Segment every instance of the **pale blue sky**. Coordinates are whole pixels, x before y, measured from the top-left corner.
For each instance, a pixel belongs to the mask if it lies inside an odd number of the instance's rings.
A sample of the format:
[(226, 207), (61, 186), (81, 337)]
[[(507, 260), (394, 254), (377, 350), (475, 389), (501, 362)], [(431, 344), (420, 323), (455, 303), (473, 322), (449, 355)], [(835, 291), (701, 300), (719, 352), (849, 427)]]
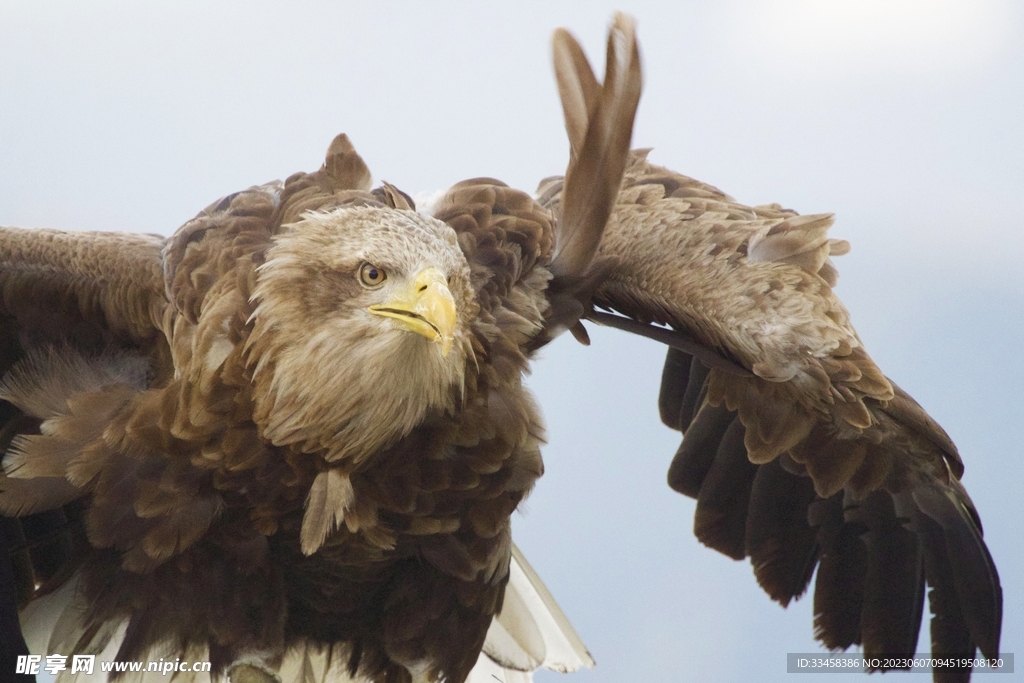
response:
[[(967, 464), (965, 483), (981, 513), (1006, 593), (1003, 650), (1024, 652), (1021, 444), (1024, 324), (1024, 11), (1019, 3), (976, 0), (741, 1), (723, 2), (632, 2), (619, 7), (636, 15), (647, 78), (633, 144), (653, 148), (652, 160), (715, 185), (748, 204), (776, 201), (804, 213), (837, 212), (833, 235), (853, 242), (853, 253), (838, 259), (841, 295), (874, 359), (948, 430)], [(549, 62), (549, 32), (566, 25), (602, 63), (604, 31), (614, 6), (604, 2), (422, 3), (265, 2), (81, 3), (1, 0), (0, 5), (0, 224), (169, 233), (213, 200), (241, 188), (317, 167), (332, 136), (346, 131), (375, 174), (410, 192), (439, 189), (464, 178), (486, 174), (531, 191), (540, 179), (563, 170), (568, 150)], [(813, 651), (810, 598), (782, 611), (759, 590), (748, 567), (700, 546), (691, 535), (693, 502), (669, 491), (663, 479), (679, 438), (657, 422), (656, 397), (663, 351), (651, 343), (597, 330), (589, 350), (562, 339), (543, 353), (530, 380), (548, 419), (547, 473), (515, 522), (517, 540), (563, 606), (599, 663), (595, 670), (551, 681), (785, 680), (785, 652)]]

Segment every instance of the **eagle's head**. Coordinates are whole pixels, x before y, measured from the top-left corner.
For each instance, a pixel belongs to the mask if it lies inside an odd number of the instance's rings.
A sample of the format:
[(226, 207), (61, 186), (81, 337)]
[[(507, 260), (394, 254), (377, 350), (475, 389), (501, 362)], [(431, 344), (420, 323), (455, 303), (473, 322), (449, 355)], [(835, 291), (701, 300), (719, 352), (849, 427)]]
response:
[(460, 401), (466, 368), (472, 354), (470, 326), (478, 311), (470, 281), (470, 268), (449, 225), (411, 211), (362, 206), (307, 213), (296, 223), (284, 227), (256, 274), (252, 335), (247, 348), (253, 373), (255, 418), (263, 437), (277, 445), (292, 444), (308, 452), (324, 451), (327, 460), (361, 460), (405, 435), (432, 411), (452, 411)]

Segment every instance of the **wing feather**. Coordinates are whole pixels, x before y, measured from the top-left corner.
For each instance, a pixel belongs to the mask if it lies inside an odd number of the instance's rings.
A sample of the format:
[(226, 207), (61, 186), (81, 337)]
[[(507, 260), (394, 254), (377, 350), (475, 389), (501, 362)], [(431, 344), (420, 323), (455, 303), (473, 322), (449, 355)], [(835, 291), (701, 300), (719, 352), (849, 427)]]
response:
[(746, 518), (754, 479), (758, 468), (749, 461), (744, 443), (744, 427), (738, 419), (732, 419), (717, 445), (714, 457), (701, 484), (697, 499), (694, 523), (694, 533), (701, 542), (735, 559), (745, 558)]
[(807, 587), (818, 559), (819, 550), (815, 531), (807, 524), (807, 508), (815, 499), (813, 484), (808, 478), (792, 474), (784, 469), (778, 459), (757, 468), (752, 487), (746, 523), (745, 551), (750, 557), (758, 583), (773, 599), (785, 606), (792, 597), (800, 596)]
[[(584, 318), (656, 339), (669, 345), (658, 408), (663, 422), (686, 435), (668, 470), (671, 487), (698, 499), (694, 530), (701, 541), (734, 558), (750, 557), (760, 585), (783, 606), (804, 591), (816, 565), (815, 634), (830, 649), (862, 644), (871, 652), (914, 652), (926, 585), (930, 585), (935, 651), (973, 652), (975, 645), (987, 656), (997, 655), (1001, 618), (1001, 589), (997, 572), (982, 539), (980, 521), (958, 480), (964, 468), (952, 440), (912, 398), (885, 377), (866, 351), (833, 289), (838, 274), (830, 259), (849, 250), (848, 243), (828, 237), (831, 215), (802, 216), (776, 205), (745, 207), (715, 188), (647, 162), (647, 150), (634, 151), (601, 243), (599, 256), (611, 263), (589, 302)], [(541, 204), (556, 208), (562, 200), (557, 179), (547, 179), (539, 190)]]
[(165, 238), (152, 235), (120, 233), (82, 233), (0, 227), (0, 314), (13, 319), (21, 334), (36, 340), (52, 341), (73, 334), (83, 341), (91, 336), (94, 341), (118, 338), (141, 342), (153, 339), (160, 329), (166, 304), (161, 266), (161, 252)]
[(688, 429), (686, 438), (681, 445), (670, 466), (668, 476), (669, 485), (675, 490), (686, 495), (696, 498), (699, 493), (715, 459), (718, 448), (728, 430), (735, 423), (739, 427), (733, 431), (742, 441), (743, 431), (734, 412), (720, 406), (712, 406), (705, 403), (692, 421), (687, 420)]
[(531, 671), (541, 667), (565, 673), (595, 666), (592, 657), (545, 585), (517, 547), (513, 544), (509, 579), (501, 612), (493, 620), (482, 652), (506, 668), (521, 671)]
[[(579, 44), (563, 30), (555, 34), (555, 62), (572, 152), (565, 179), (555, 256), (550, 269), (557, 276), (581, 275), (587, 270), (596, 253), (603, 229), (613, 206), (627, 159), (634, 117), (639, 100), (642, 82), (638, 48), (632, 19), (619, 12), (610, 27), (607, 47), (605, 79), (599, 94), (595, 91), (596, 81)], [(586, 122), (585, 133), (581, 136), (584, 118)]]
[(864, 599), (864, 586), (867, 569), (867, 550), (860, 537), (865, 530), (863, 525), (845, 521), (843, 511), (843, 494), (839, 493), (827, 499), (814, 501), (808, 508), (808, 523), (815, 529), (819, 552), (818, 574), (814, 591), (814, 622), (815, 636), (828, 649), (844, 649), (861, 642), (861, 615)]
[(611, 266), (610, 261), (597, 255), (603, 232), (614, 205), (628, 158), (633, 123), (642, 85), (640, 62), (633, 20), (620, 12), (615, 18), (609, 32), (604, 83), (599, 85), (578, 42), (565, 30), (556, 31), (553, 42), (554, 62), (570, 145), (570, 159), (565, 177), (551, 178), (541, 183), (540, 202), (555, 215), (553, 252), (547, 266), (553, 277), (547, 288), (548, 309), (543, 332), (533, 338), (532, 348), (539, 348), (568, 328), (580, 343), (590, 343), (585, 330), (579, 321), (594, 291)]
[[(20, 603), (39, 590), (48, 590), (71, 574), (86, 543), (81, 510), (72, 502), (83, 495), (81, 487), (63, 476), (83, 443), (99, 435), (94, 428), (148, 377), (158, 377), (169, 368), (164, 328), (168, 311), (162, 272), (162, 236), (115, 233), (90, 233), (0, 228), (0, 437), (0, 452), (6, 452), (5, 473), (0, 475), (0, 513), (22, 518), (2, 520), (9, 532), (4, 551), (12, 554), (17, 586)], [(113, 386), (121, 386), (119, 398), (108, 396)]]
[(915, 653), (921, 621), (925, 586), (924, 570), (918, 537), (897, 518), (892, 497), (880, 491), (872, 494), (860, 502), (846, 503), (846, 518), (864, 523), (868, 530), (860, 536), (867, 549), (867, 561), (861, 617), (861, 636), (865, 655), (872, 657), (890, 656), (911, 657)]

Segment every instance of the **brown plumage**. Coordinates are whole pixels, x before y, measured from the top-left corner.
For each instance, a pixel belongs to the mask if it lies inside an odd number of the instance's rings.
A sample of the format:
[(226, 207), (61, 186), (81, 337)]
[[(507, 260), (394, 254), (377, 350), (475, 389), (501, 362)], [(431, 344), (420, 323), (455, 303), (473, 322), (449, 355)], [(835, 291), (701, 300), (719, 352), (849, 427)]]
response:
[(504, 587), (517, 566), (508, 519), (542, 472), (540, 417), (520, 382), (533, 352), (566, 328), (586, 342), (581, 317), (658, 339), (669, 345), (659, 406), (663, 421), (686, 435), (668, 473), (672, 488), (698, 499), (695, 532), (701, 541), (735, 558), (751, 557), (758, 582), (782, 605), (804, 592), (817, 565), (815, 633), (831, 649), (861, 643), (870, 655), (912, 652), (927, 590), (933, 613), (933, 649), (940, 654), (998, 653), (1001, 593), (974, 509), (959, 483), (963, 464), (946, 434), (874, 365), (831, 289), (838, 277), (829, 257), (845, 253), (846, 243), (826, 237), (831, 216), (800, 216), (776, 205), (748, 208), (709, 186), (647, 163), (645, 152), (627, 153), (641, 77), (632, 24), (620, 16), (612, 27), (603, 86), (568, 33), (555, 34), (555, 65), (571, 148), (567, 176), (542, 182), (538, 201), (493, 179), (467, 180), (449, 189), (431, 218), (416, 214), (410, 197), (387, 183), (372, 191), (369, 171), (344, 135), (333, 141), (322, 169), (244, 191), (215, 202), (170, 238), (6, 230), (0, 231), (0, 403), (5, 475), (0, 481), (0, 512), (22, 520), (3, 520), (20, 601), (76, 584), (85, 602), (76, 629), (64, 628), (66, 647), (96, 653), (127, 620), (118, 659), (142, 659), (156, 644), (178, 653), (206, 652), (218, 671), (288, 670), (287, 652), (320, 647), (338, 670), (380, 681), (464, 680), (483, 651), (505, 667), (528, 670), (545, 658), (532, 641), (510, 655), (487, 636), (497, 613), (510, 625), (524, 615), (521, 599), (502, 612)]
[[(829, 256), (846, 253), (847, 243), (826, 237), (832, 216), (800, 216), (777, 205), (746, 207), (714, 188), (645, 161), (648, 151), (635, 151), (628, 167), (598, 254), (615, 260), (595, 294), (588, 318), (671, 344), (664, 368), (659, 408), (663, 423), (686, 434), (667, 474), (671, 487), (697, 499), (694, 530), (700, 541), (734, 558), (750, 557), (758, 583), (783, 606), (805, 591), (816, 565), (820, 566), (815, 591), (815, 634), (829, 649), (861, 644), (869, 655), (914, 653), (927, 583), (930, 588), (933, 652), (964, 657), (998, 655), (1002, 599), (998, 574), (983, 541), (980, 520), (959, 480), (964, 468), (953, 442), (913, 399), (883, 375), (866, 352), (832, 288), (838, 276)], [(553, 177), (540, 185), (541, 202), (556, 208), (563, 197), (561, 180)]]
[[(369, 171), (344, 134), (333, 140), (322, 169), (240, 192), (214, 203), (165, 241), (157, 237), (0, 230), (0, 285), (4, 323), (0, 390), (4, 420), (0, 513), (25, 520), (11, 530), (30, 532), (11, 541), (23, 601), (55, 589), (73, 574), (85, 606), (59, 645), (71, 652), (100, 652), (117, 626), (127, 624), (116, 659), (143, 660), (157, 646), (181, 655), (205, 651), (217, 672), (239, 677), (278, 670), (290, 649), (326, 646), (339, 671), (377, 681), (464, 680), (473, 668), (502, 601), (511, 564), (526, 576), (557, 621), (557, 610), (521, 558), (512, 563), (510, 516), (542, 473), (540, 415), (521, 382), (536, 342), (578, 322), (583, 305), (553, 311), (552, 302), (579, 296), (620, 181), (641, 84), (631, 21), (621, 16), (612, 27), (606, 85), (599, 86), (584, 58), (579, 64), (600, 99), (582, 113), (594, 123), (566, 172), (571, 185), (599, 188), (569, 202), (576, 217), (561, 223), (526, 194), (489, 178), (459, 183), (442, 199), (434, 218), (417, 213), (410, 198), (389, 184), (371, 191)], [(546, 644), (525, 638), (520, 650), (500, 640), (486, 651), (504, 665), (531, 669), (546, 661)], [(30, 533), (36, 513), (61, 515), (44, 531), (67, 542), (55, 548)], [(506, 631), (535, 618), (520, 605), (501, 618)], [(555, 53), (579, 47), (560, 34)], [(553, 277), (560, 295), (548, 298)]]

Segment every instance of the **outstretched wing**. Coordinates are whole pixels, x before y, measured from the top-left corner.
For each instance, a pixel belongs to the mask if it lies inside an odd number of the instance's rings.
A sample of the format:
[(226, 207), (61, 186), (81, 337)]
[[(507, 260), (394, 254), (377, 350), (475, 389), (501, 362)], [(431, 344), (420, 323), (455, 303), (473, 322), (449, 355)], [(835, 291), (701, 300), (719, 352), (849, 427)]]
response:
[[(838, 275), (829, 258), (847, 251), (847, 243), (827, 237), (830, 215), (800, 216), (777, 205), (746, 207), (712, 187), (647, 162), (645, 150), (633, 154), (598, 254), (613, 263), (595, 295), (588, 319), (660, 340), (669, 345), (659, 402), (662, 421), (685, 435), (667, 476), (673, 489), (697, 499), (695, 534), (704, 543), (736, 559), (750, 556), (759, 585), (783, 605), (804, 592), (817, 565), (815, 635), (830, 649), (862, 644), (868, 654), (914, 653), (927, 583), (930, 588), (933, 652), (944, 655), (997, 655), (1001, 620), (1001, 590), (996, 569), (984, 543), (979, 518), (959, 479), (964, 469), (953, 442), (916, 402), (884, 376), (868, 355), (832, 289)], [(539, 187), (540, 202), (558, 212), (563, 196), (562, 179), (552, 178)]]
[[(49, 230), (0, 229), (0, 377), (5, 376), (19, 360), (24, 368), (33, 364), (26, 356), (67, 365), (59, 380), (64, 385), (48, 387), (53, 391), (25, 397), (38, 412), (45, 412), (55, 396), (65, 395), (96, 380), (96, 374), (124, 375), (126, 381), (140, 381), (141, 364), (123, 359), (149, 359), (153, 372), (167, 356), (166, 342), (160, 328), (166, 306), (161, 267), (162, 237), (113, 233), (68, 233)], [(26, 599), (36, 583), (45, 582), (63, 563), (70, 548), (66, 537), (52, 535), (51, 523), (68, 524), (60, 507), (80, 495), (62, 476), (46, 476), (33, 480), (22, 478), (13, 464), (11, 475), (0, 478), (0, 488), (6, 492), (3, 514), (30, 514), (20, 521), (3, 518), (4, 538), (13, 557), (20, 601)], [(18, 391), (17, 373), (7, 379), (0, 401), (0, 452), (5, 452), (17, 437), (26, 447), (32, 444), (21, 435), (37, 432), (40, 420), (12, 403), (9, 394)], [(65, 349), (104, 359), (98, 366), (82, 367), (60, 353)]]
[[(0, 227), (0, 378), (16, 364), (31, 365), (30, 356), (66, 365), (60, 386), (53, 386), (53, 395), (41, 392), (28, 398), (39, 411), (77, 385), (88, 385), (100, 376), (131, 382), (140, 382), (148, 360), (152, 368), (168, 357), (160, 325), (166, 307), (160, 257), (162, 237), (108, 233), (67, 233), (50, 230), (25, 230)], [(0, 573), (3, 577), (2, 664), (13, 666), (13, 656), (26, 653), (18, 629), (15, 605), (26, 602), (40, 586), (62, 580), (86, 546), (81, 509), (75, 501), (81, 493), (61, 475), (22, 479), (17, 475), (35, 476), (31, 466), (14, 462), (9, 477), (0, 473), (0, 490), (5, 491), (6, 504), (0, 517)], [(31, 447), (41, 420), (8, 400), (11, 378), (0, 401), (0, 453), (7, 452), (12, 442)], [(69, 347), (104, 361), (87, 368), (60, 354)], [(69, 425), (55, 425), (57, 432)]]

